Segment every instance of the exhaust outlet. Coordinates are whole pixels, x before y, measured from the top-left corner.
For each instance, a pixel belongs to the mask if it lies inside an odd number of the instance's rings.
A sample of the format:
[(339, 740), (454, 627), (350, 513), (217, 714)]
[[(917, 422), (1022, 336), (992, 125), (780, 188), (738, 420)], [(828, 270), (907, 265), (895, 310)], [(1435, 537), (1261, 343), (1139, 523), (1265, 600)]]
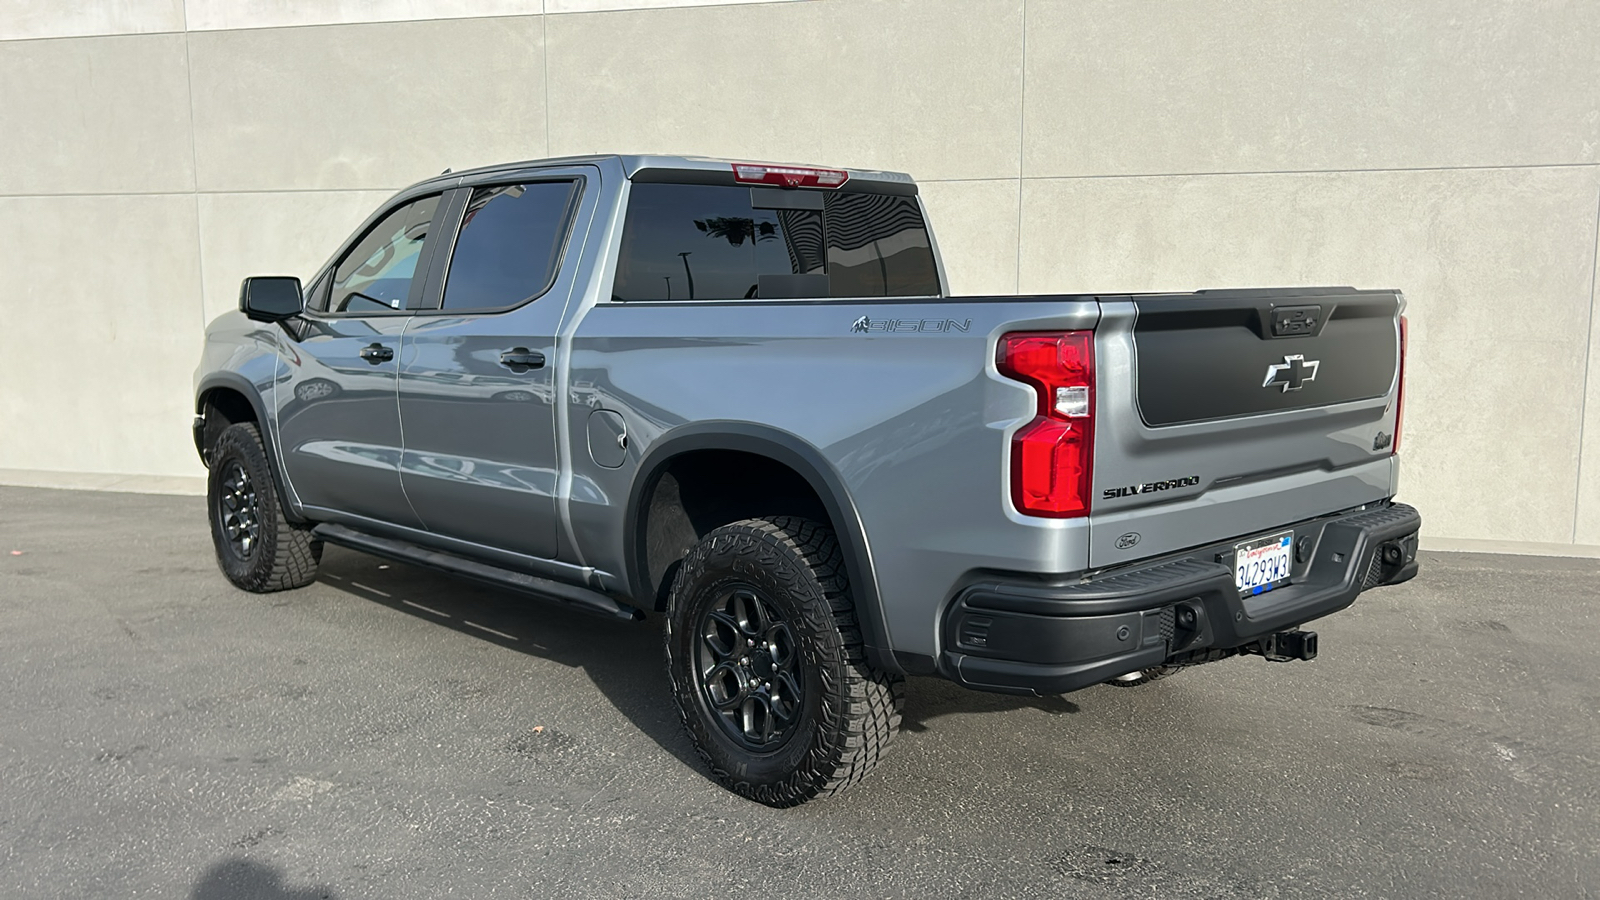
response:
[(1261, 656), (1270, 661), (1310, 661), (1318, 656), (1318, 635), (1314, 632), (1296, 630), (1271, 634), (1244, 648), (1245, 652)]

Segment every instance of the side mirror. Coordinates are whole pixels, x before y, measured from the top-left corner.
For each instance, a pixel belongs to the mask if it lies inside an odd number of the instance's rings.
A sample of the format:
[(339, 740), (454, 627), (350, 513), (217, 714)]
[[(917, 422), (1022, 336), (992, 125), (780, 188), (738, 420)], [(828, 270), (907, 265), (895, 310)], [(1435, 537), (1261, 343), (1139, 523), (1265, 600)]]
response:
[(303, 297), (300, 279), (290, 276), (253, 276), (242, 280), (238, 307), (249, 319), (265, 322), (283, 321), (298, 315), (303, 311)]

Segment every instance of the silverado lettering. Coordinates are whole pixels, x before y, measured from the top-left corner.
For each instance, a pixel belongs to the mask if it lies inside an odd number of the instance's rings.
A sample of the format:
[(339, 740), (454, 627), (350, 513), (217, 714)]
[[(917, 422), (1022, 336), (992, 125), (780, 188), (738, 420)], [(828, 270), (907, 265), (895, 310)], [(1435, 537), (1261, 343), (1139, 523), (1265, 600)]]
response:
[(1196, 475), (1180, 478), (1102, 490), (1102, 497), (1107, 500), (1179, 488), (1197, 486), (1200, 482), (1200, 477)]

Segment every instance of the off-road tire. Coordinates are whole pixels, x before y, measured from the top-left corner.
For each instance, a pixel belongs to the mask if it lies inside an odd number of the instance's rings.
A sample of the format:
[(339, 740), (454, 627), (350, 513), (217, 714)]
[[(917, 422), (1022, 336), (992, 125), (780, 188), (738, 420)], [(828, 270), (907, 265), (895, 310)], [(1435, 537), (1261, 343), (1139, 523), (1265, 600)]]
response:
[[(312, 536), (310, 528), (290, 522), (284, 515), (282, 500), (278, 495), (259, 431), (254, 423), (236, 423), (223, 430), (210, 450), (207, 501), (208, 513), (219, 568), (233, 585), (248, 592), (267, 593), (303, 587), (315, 579), (324, 544)], [(223, 484), (236, 463), (248, 477), (255, 494), (255, 520), (260, 528), (249, 553), (241, 553), (227, 535), (224, 525)]]
[[(674, 696), (690, 737), (716, 780), (737, 794), (774, 807), (786, 807), (836, 793), (861, 780), (881, 758), (899, 726), (904, 694), (904, 680), (869, 667), (842, 553), (831, 528), (795, 516), (740, 520), (711, 531), (690, 551), (675, 576), (669, 596), (665, 634), (666, 659)], [(796, 721), (780, 745), (761, 753), (741, 744), (714, 711), (696, 659), (705, 615), (732, 591), (742, 590), (748, 584), (794, 633), (802, 689)]]

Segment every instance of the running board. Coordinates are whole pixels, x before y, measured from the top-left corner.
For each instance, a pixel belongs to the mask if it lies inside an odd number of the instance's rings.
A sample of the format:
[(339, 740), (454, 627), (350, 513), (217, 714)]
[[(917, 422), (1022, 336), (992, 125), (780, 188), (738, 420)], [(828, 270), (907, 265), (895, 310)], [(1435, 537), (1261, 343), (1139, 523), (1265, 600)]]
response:
[(640, 609), (593, 590), (482, 563), (449, 553), (428, 549), (408, 542), (376, 536), (333, 523), (316, 525), (312, 533), (315, 538), (351, 549), (427, 568), (558, 603), (579, 611), (607, 617), (635, 621), (644, 619), (645, 615)]

